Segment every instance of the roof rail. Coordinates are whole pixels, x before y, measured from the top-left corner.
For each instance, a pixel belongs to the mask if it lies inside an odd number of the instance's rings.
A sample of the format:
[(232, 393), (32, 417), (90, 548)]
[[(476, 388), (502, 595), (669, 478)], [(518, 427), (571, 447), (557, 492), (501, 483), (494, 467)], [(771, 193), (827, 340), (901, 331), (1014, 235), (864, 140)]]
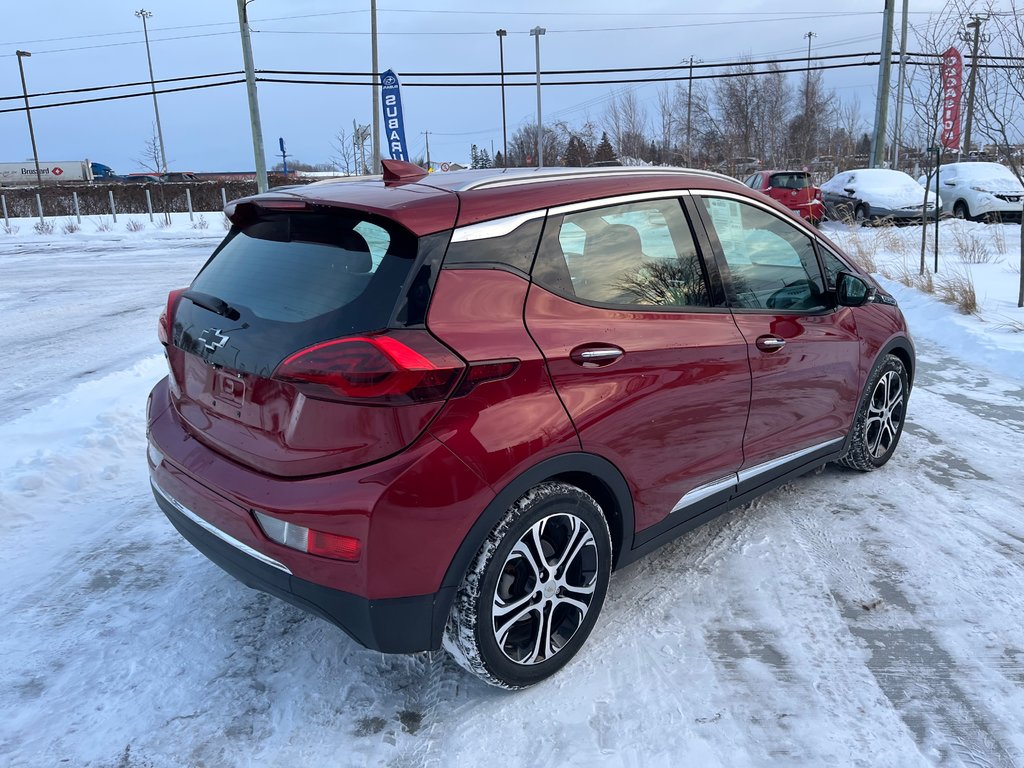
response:
[(735, 183), (742, 186), (740, 181), (732, 177), (715, 172), (699, 169), (663, 166), (625, 166), (619, 167), (568, 168), (519, 169), (509, 169), (500, 173), (472, 179), (457, 187), (456, 191), (466, 191), (478, 189), (527, 184), (558, 180), (603, 177), (622, 175), (682, 175), (701, 176)]

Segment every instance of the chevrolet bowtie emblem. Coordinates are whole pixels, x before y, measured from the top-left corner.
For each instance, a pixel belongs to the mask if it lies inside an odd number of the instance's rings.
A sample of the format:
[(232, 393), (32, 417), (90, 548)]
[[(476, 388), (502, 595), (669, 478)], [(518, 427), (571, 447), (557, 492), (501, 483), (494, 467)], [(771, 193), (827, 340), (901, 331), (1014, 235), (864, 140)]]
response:
[(223, 347), (229, 339), (229, 336), (223, 334), (221, 329), (210, 328), (203, 331), (198, 339), (203, 345), (208, 352), (213, 352)]

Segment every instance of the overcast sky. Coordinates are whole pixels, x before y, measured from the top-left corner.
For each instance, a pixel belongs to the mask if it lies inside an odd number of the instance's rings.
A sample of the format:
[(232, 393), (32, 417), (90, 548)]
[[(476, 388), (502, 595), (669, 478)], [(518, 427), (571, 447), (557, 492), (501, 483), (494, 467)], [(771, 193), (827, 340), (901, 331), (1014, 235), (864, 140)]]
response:
[[(407, 72), (498, 70), (497, 28), (505, 27), (505, 69), (534, 70), (534, 42), (528, 31), (538, 25), (548, 29), (541, 41), (542, 69), (672, 66), (694, 56), (706, 62), (807, 54), (805, 32), (814, 31), (813, 50), (818, 53), (866, 52), (880, 48), (883, 0), (789, 0), (785, 3), (749, 0), (721, 3), (586, 0), (582, 2), (495, 2), (382, 0), (378, 4), (379, 68)], [(0, 34), (0, 98), (22, 94), (15, 49), (33, 52), (24, 62), (30, 93), (148, 80), (141, 22), (134, 14), (143, 4), (109, 0), (94, 2), (7, 2)], [(369, 3), (328, 0), (255, 0), (249, 5), (256, 69), (370, 71)], [(159, 96), (169, 167), (179, 170), (245, 170), (253, 166), (244, 84)], [(153, 101), (149, 97), (32, 111), (41, 160), (86, 159), (107, 163), (120, 172), (137, 171), (153, 122)], [(276, 162), (277, 138), (284, 136), (290, 155), (307, 162), (323, 162), (332, 155), (331, 140), (341, 127), (351, 132), (352, 121), (371, 122), (371, 95), (368, 87), (261, 83), (259, 93), (268, 164)], [(147, 3), (155, 76), (160, 79), (242, 69), (235, 0), (153, 0)], [(489, 150), (502, 148), (500, 94), (497, 88), (404, 88), (406, 133), (413, 156), (421, 155), (428, 130), (432, 160), (467, 161), (472, 141)], [(578, 123), (588, 118), (600, 123), (612, 86), (549, 86), (543, 90), (543, 118)], [(877, 70), (857, 69), (825, 72), (825, 84), (843, 98), (860, 97), (866, 125), (873, 112)], [(24, 112), (0, 113), (0, 162), (32, 158)], [(507, 88), (509, 134), (522, 123), (535, 121), (536, 95), (533, 87)], [(911, 23), (923, 25), (943, 0), (911, 0)], [(653, 112), (659, 85), (632, 86)], [(0, 109), (19, 106), (19, 101), (0, 101)]]

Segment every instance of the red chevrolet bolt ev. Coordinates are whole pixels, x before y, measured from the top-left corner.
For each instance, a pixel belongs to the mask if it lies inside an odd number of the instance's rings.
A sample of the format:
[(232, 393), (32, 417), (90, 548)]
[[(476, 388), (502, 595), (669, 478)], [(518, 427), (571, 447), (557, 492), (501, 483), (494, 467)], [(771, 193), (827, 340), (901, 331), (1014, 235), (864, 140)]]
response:
[(916, 357), (897, 303), (816, 230), (733, 179), (707, 172), (657, 168), (531, 169), (430, 175), (410, 164), (386, 161), (384, 177), (270, 191), (227, 206), (232, 228), (188, 288), (172, 291), (158, 326), (170, 371), (151, 393), (148, 409), (149, 459), (154, 498), (180, 534), (238, 580), (328, 619), (366, 647), (395, 654), (446, 648), (460, 665), (491, 684), (515, 690), (555, 674), (580, 649), (598, 619), (612, 572), (709, 519), (829, 461), (868, 471), (888, 461), (901, 435)]

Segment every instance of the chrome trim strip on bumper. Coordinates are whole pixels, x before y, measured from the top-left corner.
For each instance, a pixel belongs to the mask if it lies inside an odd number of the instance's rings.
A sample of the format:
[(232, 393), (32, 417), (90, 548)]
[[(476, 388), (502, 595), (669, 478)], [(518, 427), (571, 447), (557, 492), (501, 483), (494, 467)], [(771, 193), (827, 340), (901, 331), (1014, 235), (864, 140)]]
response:
[(151, 480), (151, 485), (157, 493), (192, 522), (198, 525), (211, 534), (244, 553), (262, 562), (286, 573), (292, 575), (291, 571), (285, 565), (227, 534), (205, 520), (182, 504), (162, 489), (155, 481)]
[(742, 483), (764, 473), (796, 460), (802, 457), (844, 441), (846, 437), (840, 437), (832, 440), (826, 441), (751, 467), (738, 472), (738, 482)]
[(676, 513), (684, 508), (730, 488), (735, 488), (739, 484), (808, 455), (843, 441), (845, 437), (840, 437), (799, 450), (726, 476), (720, 479), (699, 486), (687, 492), (673, 507), (670, 514)]

